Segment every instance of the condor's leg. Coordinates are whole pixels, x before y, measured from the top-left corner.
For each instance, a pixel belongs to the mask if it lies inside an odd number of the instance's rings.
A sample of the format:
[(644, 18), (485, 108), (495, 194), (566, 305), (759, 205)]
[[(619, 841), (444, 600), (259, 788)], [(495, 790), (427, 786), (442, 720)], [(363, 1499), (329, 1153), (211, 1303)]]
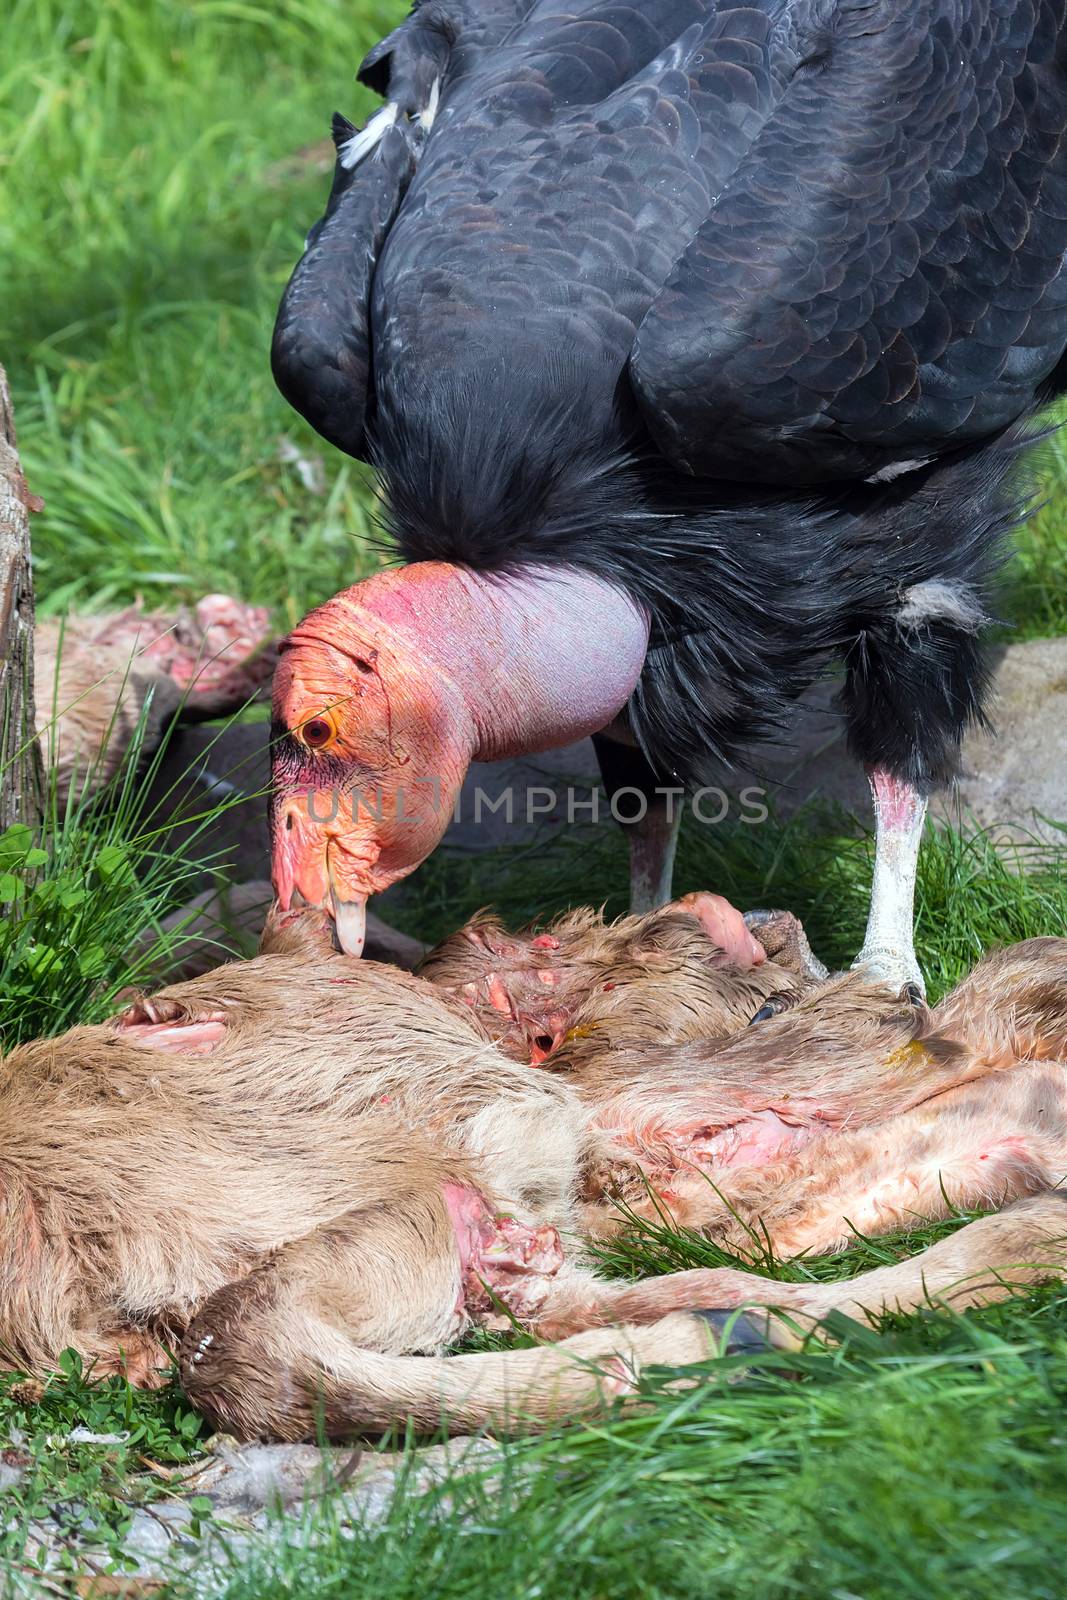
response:
[(968, 723), (980, 721), (989, 672), (980, 636), (987, 619), (979, 600), (994, 561), (993, 551), (998, 532), (992, 521), (989, 530), (966, 546), (963, 569), (910, 585), (865, 628), (850, 650), (842, 703), (847, 718), (850, 748), (867, 769), (874, 801), (876, 838), (875, 865), (867, 933), (857, 961), (875, 978), (920, 1000), (926, 991), (913, 946), (913, 903), (919, 847), (930, 791), (954, 778), (962, 735)]
[(918, 1004), (925, 997), (925, 984), (914, 949), (914, 898), (919, 850), (928, 807), (925, 793), (881, 767), (867, 770), (875, 815), (875, 856), (868, 918), (863, 947), (852, 964)]
[(592, 738), (609, 802), (615, 800), (613, 811), (626, 831), (630, 860), (630, 909), (633, 914), (644, 914), (668, 903), (672, 896), (673, 866), (681, 820), (681, 794), (659, 779), (644, 754), (635, 746), (626, 745), (601, 733)]

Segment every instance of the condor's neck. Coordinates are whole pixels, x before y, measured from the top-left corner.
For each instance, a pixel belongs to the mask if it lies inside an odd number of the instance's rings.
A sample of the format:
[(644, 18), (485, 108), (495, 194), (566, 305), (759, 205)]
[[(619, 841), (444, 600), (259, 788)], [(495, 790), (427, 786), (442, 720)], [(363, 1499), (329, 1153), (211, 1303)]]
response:
[(359, 586), (359, 603), (400, 634), (455, 686), (469, 713), (474, 734), (473, 760), (491, 760), (558, 747), (604, 728), (624, 708), (640, 676), (648, 644), (649, 622), (635, 602), (608, 582), (578, 571), (530, 568), (505, 576), (488, 576), (444, 563), (423, 562), (378, 575)]

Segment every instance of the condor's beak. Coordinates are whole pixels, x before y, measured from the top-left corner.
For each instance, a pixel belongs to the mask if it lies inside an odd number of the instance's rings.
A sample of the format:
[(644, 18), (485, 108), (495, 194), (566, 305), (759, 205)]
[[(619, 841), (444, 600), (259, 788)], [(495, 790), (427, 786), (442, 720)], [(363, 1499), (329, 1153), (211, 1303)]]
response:
[(361, 956), (365, 941), (367, 901), (375, 886), (369, 877), (381, 847), (365, 827), (336, 821), (317, 822), (313, 795), (279, 798), (272, 809), (272, 882), (281, 910), (302, 903), (327, 910), (334, 919), (338, 944), (347, 955)]
[(344, 899), (340, 897), (335, 886), (331, 884), (331, 908), (334, 916), (337, 938), (342, 950), (350, 956), (359, 957), (363, 952), (366, 934), (366, 896), (356, 899)]

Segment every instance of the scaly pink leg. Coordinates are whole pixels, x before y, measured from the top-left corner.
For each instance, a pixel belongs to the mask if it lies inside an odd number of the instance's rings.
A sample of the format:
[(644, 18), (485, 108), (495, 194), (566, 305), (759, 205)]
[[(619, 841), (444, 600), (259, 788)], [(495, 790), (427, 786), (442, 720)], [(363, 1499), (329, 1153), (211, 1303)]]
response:
[(671, 900), (674, 861), (681, 819), (681, 808), (671, 817), (660, 804), (652, 803), (643, 819), (627, 826), (630, 862), (630, 909), (632, 914), (642, 914), (659, 908)]
[(880, 981), (918, 1003), (925, 997), (925, 984), (914, 949), (914, 895), (919, 849), (927, 808), (926, 798), (910, 785), (875, 767), (867, 772), (875, 809), (876, 849), (869, 914), (863, 947), (853, 963), (854, 968), (863, 968), (873, 981)]

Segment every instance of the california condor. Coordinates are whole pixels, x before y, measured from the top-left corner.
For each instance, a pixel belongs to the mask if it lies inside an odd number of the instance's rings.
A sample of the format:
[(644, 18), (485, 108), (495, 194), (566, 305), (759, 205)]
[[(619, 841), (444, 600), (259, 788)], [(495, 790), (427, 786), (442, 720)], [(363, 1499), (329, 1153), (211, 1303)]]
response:
[[(1016, 467), (1035, 411), (1067, 386), (1067, 34), (1062, 0), (427, 0), (366, 58), (359, 77), (387, 100), (362, 132), (335, 117), (336, 169), (328, 205), (285, 292), (275, 331), (272, 366), (282, 391), (330, 442), (377, 467), (387, 522), (405, 562), (328, 600), (289, 636), (276, 678), (274, 870), (277, 895), (332, 905), (343, 947), (358, 951), (365, 898), (408, 874), (438, 843), (469, 761), (545, 749), (593, 732), (609, 774), (645, 789), (695, 782), (782, 727), (799, 692), (837, 662), (851, 747), (870, 772), (878, 846), (863, 963), (888, 982), (922, 993), (911, 928), (916, 860), (929, 789), (952, 778), (963, 728), (984, 714), (983, 632), (1006, 537), (1026, 506)], [(666, 899), (673, 839), (661, 805), (634, 834), (638, 901)]]

